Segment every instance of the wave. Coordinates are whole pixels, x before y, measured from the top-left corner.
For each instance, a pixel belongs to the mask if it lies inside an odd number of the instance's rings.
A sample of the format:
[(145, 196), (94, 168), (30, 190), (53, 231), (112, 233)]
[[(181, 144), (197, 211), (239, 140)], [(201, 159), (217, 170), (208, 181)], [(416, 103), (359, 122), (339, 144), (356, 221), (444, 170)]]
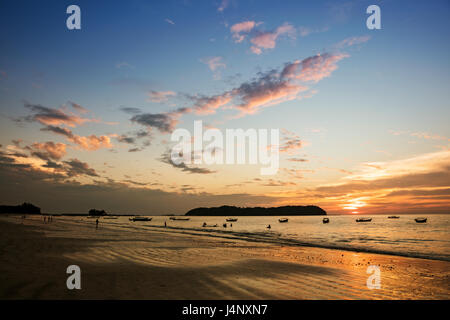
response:
[(302, 241), (295, 239), (283, 237), (281, 233), (272, 231), (258, 232), (243, 232), (223, 230), (208, 228), (193, 228), (168, 226), (166, 227), (158, 225), (143, 225), (140, 227), (146, 227), (155, 228), (163, 230), (164, 229), (191, 235), (199, 235), (199, 233), (206, 236), (234, 240), (240, 240), (261, 243), (266, 243), (279, 245), (311, 247), (320, 248), (342, 250), (354, 252), (360, 252), (398, 256), (435, 260), (446, 261), (450, 262), (450, 255), (415, 252), (408, 252), (392, 250), (387, 250), (364, 247), (354, 245), (349, 245), (352, 240), (336, 240), (336, 242), (349, 244), (347, 245), (343, 245), (327, 243), (315, 243)]

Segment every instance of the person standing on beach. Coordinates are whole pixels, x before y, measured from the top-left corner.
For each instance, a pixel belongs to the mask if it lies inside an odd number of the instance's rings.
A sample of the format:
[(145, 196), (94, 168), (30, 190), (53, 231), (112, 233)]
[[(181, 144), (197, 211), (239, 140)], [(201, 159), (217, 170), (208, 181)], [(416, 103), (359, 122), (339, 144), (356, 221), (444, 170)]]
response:
[(98, 227), (99, 221), (97, 217), (96, 222), (96, 229), (98, 229)]
[(166, 221), (165, 220), (164, 225), (166, 228), (167, 226)]

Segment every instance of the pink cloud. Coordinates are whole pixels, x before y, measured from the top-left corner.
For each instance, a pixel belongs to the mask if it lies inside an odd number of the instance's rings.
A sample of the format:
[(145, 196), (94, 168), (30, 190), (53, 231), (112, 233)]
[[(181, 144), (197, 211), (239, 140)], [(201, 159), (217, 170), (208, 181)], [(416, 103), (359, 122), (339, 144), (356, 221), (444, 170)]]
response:
[(331, 73), (337, 69), (337, 62), (345, 58), (349, 57), (349, 55), (343, 53), (341, 54), (336, 54), (324, 53), (309, 57), (301, 61), (298, 60), (292, 63), (286, 65), (282, 72), (282, 76), (286, 78), (297, 79), (306, 82), (317, 82), (331, 75)]
[(247, 36), (251, 37), (250, 41), (252, 45), (250, 49), (253, 53), (257, 54), (261, 54), (264, 49), (272, 49), (276, 47), (276, 43), (280, 36), (287, 35), (292, 38), (295, 38), (296, 34), (295, 28), (289, 23), (285, 23), (272, 31), (259, 31), (254, 29), (262, 22), (258, 23), (254, 21), (245, 21), (240, 23), (234, 24), (230, 29), (233, 38), (236, 43), (242, 42)]
[(200, 60), (200, 61), (205, 64), (209, 67), (211, 71), (215, 71), (219, 68), (225, 68), (226, 66), (227, 65), (223, 62), (223, 58), (219, 56), (217, 56), (215, 57), (204, 58)]
[(245, 38), (247, 33), (248, 33), (258, 24), (254, 21), (246, 21), (232, 25), (230, 29), (232, 36), (235, 42), (238, 43), (242, 42)]

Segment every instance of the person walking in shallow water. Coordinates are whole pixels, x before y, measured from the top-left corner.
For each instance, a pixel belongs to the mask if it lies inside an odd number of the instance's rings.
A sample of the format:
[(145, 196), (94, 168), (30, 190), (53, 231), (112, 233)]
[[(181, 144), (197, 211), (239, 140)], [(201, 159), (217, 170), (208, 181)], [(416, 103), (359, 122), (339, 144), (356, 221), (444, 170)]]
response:
[(97, 217), (96, 222), (96, 229), (98, 229), (98, 227), (99, 221)]

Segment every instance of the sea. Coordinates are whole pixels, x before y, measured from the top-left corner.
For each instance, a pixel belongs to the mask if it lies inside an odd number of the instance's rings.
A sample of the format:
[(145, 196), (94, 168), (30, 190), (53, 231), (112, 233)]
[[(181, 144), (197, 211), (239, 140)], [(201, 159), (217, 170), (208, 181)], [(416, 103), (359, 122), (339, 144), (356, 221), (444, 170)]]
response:
[[(405, 214), (396, 219), (389, 219), (387, 215), (356, 216), (345, 215), (327, 216), (331, 222), (324, 224), (322, 220), (325, 216), (291, 216), (287, 217), (267, 216), (230, 217), (216, 216), (191, 216), (188, 221), (172, 221), (169, 216), (150, 216), (152, 221), (130, 221), (129, 217), (123, 216), (113, 219), (100, 218), (100, 223), (114, 228), (132, 229), (144, 232), (151, 232), (157, 228), (167, 228), (172, 231), (190, 234), (196, 234), (227, 239), (235, 239), (281, 245), (298, 246), (306, 246), (337, 249), (361, 252), (366, 252), (388, 254), (411, 257), (450, 261), (450, 215), (446, 214), (422, 216)], [(418, 223), (414, 221), (419, 217), (427, 217), (427, 223)], [(356, 218), (372, 218), (372, 222), (356, 222)], [(84, 217), (82, 223), (93, 223), (92, 219)], [(237, 222), (227, 222), (226, 218), (237, 218)], [(288, 222), (284, 223), (279, 222), (279, 218), (288, 218)], [(76, 219), (80, 221), (80, 217), (57, 217), (67, 219)], [(203, 227), (204, 222), (207, 226)]]

